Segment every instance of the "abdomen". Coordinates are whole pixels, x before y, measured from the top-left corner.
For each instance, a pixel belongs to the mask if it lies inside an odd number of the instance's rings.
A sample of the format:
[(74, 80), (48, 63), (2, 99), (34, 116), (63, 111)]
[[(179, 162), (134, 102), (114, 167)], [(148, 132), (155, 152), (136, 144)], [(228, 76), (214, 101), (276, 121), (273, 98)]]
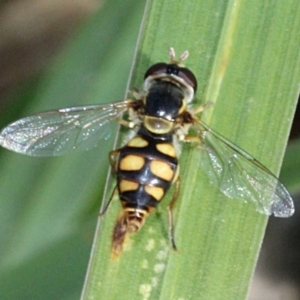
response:
[(118, 169), (117, 174), (118, 188), (120, 199), (123, 203), (123, 208), (127, 207), (145, 210), (149, 211), (156, 206), (162, 199), (174, 180), (177, 176), (178, 161), (171, 137), (168, 136), (164, 138), (155, 139), (143, 134), (139, 134), (120, 150)]

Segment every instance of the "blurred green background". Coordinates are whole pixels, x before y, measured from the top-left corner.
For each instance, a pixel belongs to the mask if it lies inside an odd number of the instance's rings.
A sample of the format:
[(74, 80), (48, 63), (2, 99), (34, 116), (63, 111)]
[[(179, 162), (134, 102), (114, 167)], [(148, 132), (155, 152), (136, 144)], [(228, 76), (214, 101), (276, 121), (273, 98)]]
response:
[[(0, 3), (0, 82), (1, 128), (16, 119), (38, 111), (78, 105), (119, 101), (124, 98), (128, 79), (144, 7), (144, 2), (128, 1), (113, 1), (105, 3), (99, 1), (20, 1)], [(75, 153), (63, 157), (49, 158), (35, 158), (18, 155), (1, 148), (0, 157), (0, 299), (78, 299), (83, 285), (103, 191), (108, 169), (108, 153), (113, 147), (114, 138), (112, 138), (100, 149), (94, 149), (88, 152)], [(112, 137), (116, 134), (116, 125), (112, 129)]]

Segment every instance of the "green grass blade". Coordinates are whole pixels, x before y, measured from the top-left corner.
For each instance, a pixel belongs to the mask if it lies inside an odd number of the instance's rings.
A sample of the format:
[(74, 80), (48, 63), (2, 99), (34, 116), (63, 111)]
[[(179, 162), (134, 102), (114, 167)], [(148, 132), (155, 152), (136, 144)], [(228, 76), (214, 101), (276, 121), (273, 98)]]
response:
[[(300, 8), (296, 1), (281, 2), (267, 1), (196, 1), (177, 1), (152, 1), (148, 14), (140, 47), (132, 86), (141, 86), (144, 70), (156, 61), (168, 61), (167, 50), (172, 45), (178, 53), (188, 49), (191, 53), (186, 65), (194, 71), (199, 81), (198, 102), (211, 101), (215, 104), (205, 112), (203, 118), (213, 128), (250, 153), (278, 175), (299, 89), (298, 85), (300, 77), (299, 50)], [(169, 194), (157, 211), (150, 216), (141, 232), (131, 237), (120, 259), (112, 259), (110, 253), (112, 229), (120, 209), (120, 202), (113, 201), (112, 206), (103, 219), (96, 236), (85, 288), (81, 299), (168, 299), (246, 299), (247, 293), (264, 233), (267, 217), (257, 213), (252, 205), (224, 197), (218, 190), (211, 186), (206, 176), (197, 166), (193, 149), (186, 149), (181, 156), (182, 184), (180, 196), (175, 208), (176, 240), (179, 250), (177, 254), (169, 249), (166, 207), (170, 198)]]

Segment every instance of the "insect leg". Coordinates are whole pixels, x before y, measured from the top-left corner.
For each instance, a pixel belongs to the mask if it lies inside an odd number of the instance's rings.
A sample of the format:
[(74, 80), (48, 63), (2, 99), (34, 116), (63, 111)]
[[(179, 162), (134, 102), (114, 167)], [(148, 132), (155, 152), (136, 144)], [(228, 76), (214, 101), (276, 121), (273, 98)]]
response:
[(206, 151), (212, 150), (210, 148), (204, 145), (203, 144), (201, 138), (197, 136), (185, 136), (183, 140), (185, 142), (192, 143), (196, 144), (198, 148)]
[(172, 199), (168, 206), (169, 225), (169, 235), (170, 241), (174, 250), (177, 251), (177, 248), (175, 243), (174, 232), (174, 223), (173, 214), (172, 210), (175, 203), (178, 197), (180, 186), (180, 178), (178, 177), (175, 182), (175, 191), (174, 191)]
[(212, 102), (208, 102), (206, 103), (205, 103), (202, 105), (196, 108), (191, 111), (192, 115), (194, 115), (198, 114), (202, 112), (207, 108), (212, 106), (213, 104)]
[(125, 127), (132, 128), (130, 129), (134, 128), (135, 124), (133, 121), (128, 121), (120, 118), (120, 119), (117, 120), (119, 124)]
[(193, 136), (185, 135), (184, 138), (183, 142), (184, 140), (184, 142), (193, 143), (200, 144), (201, 141), (199, 137), (197, 136)]
[(132, 91), (131, 91), (135, 99), (141, 99), (143, 95), (142, 89), (141, 91), (139, 88), (134, 87)]
[[(120, 149), (118, 149), (111, 151), (109, 154), (109, 160), (111, 167), (113, 175), (114, 174), (116, 174), (117, 170), (118, 161), (119, 159)], [(117, 191), (117, 185), (116, 185), (111, 196), (109, 200), (103, 209), (100, 213), (99, 216), (101, 217), (105, 214), (109, 207), (114, 196)]]
[(101, 217), (105, 216), (104, 215), (107, 211), (110, 206), (111, 203), (113, 198), (117, 191), (117, 185), (116, 185), (108, 202), (107, 203), (101, 211), (99, 215)]
[(120, 149), (115, 149), (117, 150), (110, 151), (109, 156), (109, 160), (110, 164), (113, 174), (116, 174), (117, 172), (119, 157), (120, 153)]

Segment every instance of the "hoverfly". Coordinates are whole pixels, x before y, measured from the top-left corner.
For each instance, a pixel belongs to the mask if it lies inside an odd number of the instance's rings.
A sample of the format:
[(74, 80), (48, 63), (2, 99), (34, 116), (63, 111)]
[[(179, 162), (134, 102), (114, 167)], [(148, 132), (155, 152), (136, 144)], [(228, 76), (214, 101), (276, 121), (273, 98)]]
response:
[[(95, 105), (65, 108), (36, 114), (19, 120), (5, 127), (0, 134), (0, 144), (7, 149), (20, 153), (33, 156), (52, 156), (61, 155), (72, 151), (92, 148), (105, 138), (111, 122), (117, 120), (122, 125), (135, 130), (135, 136), (121, 148), (110, 152), (110, 162), (117, 179), (116, 187), (122, 206), (122, 211), (116, 223), (113, 235), (112, 248), (113, 253), (118, 255), (121, 251), (124, 240), (128, 233), (137, 232), (142, 226), (148, 214), (152, 212), (163, 198), (171, 185), (175, 183), (175, 192), (168, 207), (169, 217), (170, 240), (175, 250), (172, 209), (178, 195), (180, 183), (178, 157), (175, 140), (193, 142), (199, 150), (199, 165), (205, 170), (211, 182), (230, 198), (240, 198), (254, 203), (258, 212), (268, 215), (273, 214), (278, 217), (290, 217), (294, 212), (293, 202), (287, 190), (269, 170), (243, 150), (239, 148), (214, 131), (196, 116), (204, 110), (206, 105), (193, 109), (191, 104), (197, 89), (197, 81), (195, 75), (181, 63), (189, 56), (187, 51), (180, 56), (179, 60), (175, 60), (175, 50), (170, 48), (170, 63), (155, 63), (145, 73), (143, 90), (135, 93), (135, 99), (103, 105)], [(195, 136), (188, 135), (190, 126), (194, 128)], [(128, 117), (123, 119), (123, 114), (128, 111)], [(107, 210), (108, 203), (102, 214)]]

